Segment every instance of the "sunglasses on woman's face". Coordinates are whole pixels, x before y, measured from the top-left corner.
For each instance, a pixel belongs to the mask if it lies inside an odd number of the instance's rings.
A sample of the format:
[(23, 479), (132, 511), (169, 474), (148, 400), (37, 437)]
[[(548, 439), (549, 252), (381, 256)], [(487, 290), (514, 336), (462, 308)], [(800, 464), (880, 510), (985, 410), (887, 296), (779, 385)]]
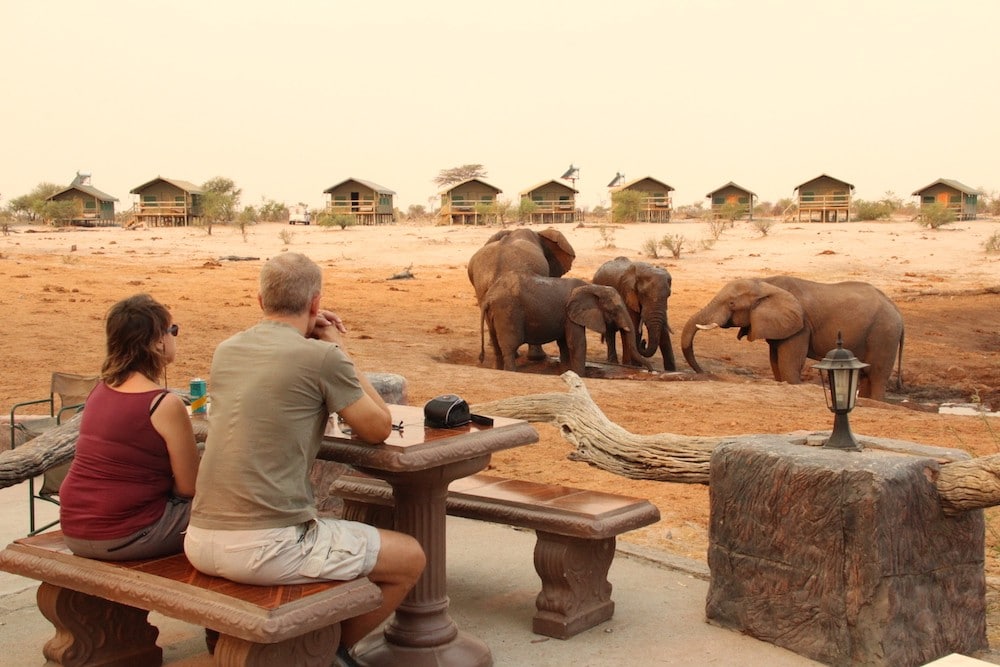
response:
[(179, 327), (177, 323), (173, 324), (167, 329), (167, 333), (175, 337), (177, 336), (179, 332)]

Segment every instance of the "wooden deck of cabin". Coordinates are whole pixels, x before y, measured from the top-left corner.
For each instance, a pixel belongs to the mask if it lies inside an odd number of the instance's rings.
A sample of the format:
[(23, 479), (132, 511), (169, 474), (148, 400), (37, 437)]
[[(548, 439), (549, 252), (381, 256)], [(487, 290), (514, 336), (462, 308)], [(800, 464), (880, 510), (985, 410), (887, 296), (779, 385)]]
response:
[(647, 196), (644, 201), (642, 206), (637, 213), (637, 222), (656, 223), (665, 223), (670, 221), (672, 212), (672, 198), (668, 196)]
[(327, 210), (335, 215), (349, 215), (355, 218), (356, 224), (367, 225), (391, 224), (394, 220), (392, 211), (380, 206), (374, 198), (361, 198), (353, 200), (336, 200), (327, 203)]
[(137, 203), (126, 214), (124, 226), (129, 227), (141, 225), (149, 227), (172, 226), (188, 226), (199, 223), (202, 213), (185, 204), (179, 203)]
[(579, 219), (575, 204), (573, 200), (549, 199), (537, 200), (533, 199), (532, 201), (535, 205), (534, 209), (528, 216), (528, 223), (553, 223), (574, 222)]
[(844, 221), (850, 221), (850, 215), (851, 195), (844, 193), (800, 195), (798, 201), (798, 221), (802, 222), (804, 213), (807, 217), (807, 221), (832, 222), (840, 221), (842, 214)]

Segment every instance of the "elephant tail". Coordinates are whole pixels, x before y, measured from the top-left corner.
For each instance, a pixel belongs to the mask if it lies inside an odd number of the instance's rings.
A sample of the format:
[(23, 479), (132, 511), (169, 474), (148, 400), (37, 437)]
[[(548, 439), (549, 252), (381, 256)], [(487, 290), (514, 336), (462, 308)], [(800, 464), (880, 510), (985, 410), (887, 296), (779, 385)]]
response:
[(479, 362), (483, 363), (485, 356), (484, 328), (486, 308), (481, 306), (480, 332), (481, 336), (481, 349), (479, 355)]
[(902, 390), (903, 386), (902, 364), (905, 333), (905, 327), (900, 333), (900, 337), (898, 345), (897, 366), (897, 381), (896, 385), (897, 391)]

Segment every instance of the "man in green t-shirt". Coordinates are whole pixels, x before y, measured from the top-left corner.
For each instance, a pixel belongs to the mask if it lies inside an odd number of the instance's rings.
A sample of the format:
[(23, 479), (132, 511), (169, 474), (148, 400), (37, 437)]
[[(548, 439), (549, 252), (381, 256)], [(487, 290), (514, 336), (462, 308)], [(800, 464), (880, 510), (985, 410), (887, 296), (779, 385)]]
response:
[(357, 522), (318, 517), (309, 476), (329, 416), (336, 412), (360, 439), (381, 443), (392, 432), (389, 408), (342, 348), (346, 328), (335, 313), (320, 308), (322, 277), (320, 268), (303, 254), (285, 253), (268, 260), (261, 270), (258, 300), (263, 311), (262, 321), (222, 342), (214, 353), (210, 374), (211, 417), (184, 549), (193, 566), (204, 573), (241, 582), (265, 585), (303, 583), (319, 580), (345, 580), (366, 576), (382, 590), (383, 604), (372, 612), (342, 622), (341, 660), (350, 664), (347, 649), (378, 626), (396, 609), (423, 571), (426, 559), (418, 542), (411, 536)]

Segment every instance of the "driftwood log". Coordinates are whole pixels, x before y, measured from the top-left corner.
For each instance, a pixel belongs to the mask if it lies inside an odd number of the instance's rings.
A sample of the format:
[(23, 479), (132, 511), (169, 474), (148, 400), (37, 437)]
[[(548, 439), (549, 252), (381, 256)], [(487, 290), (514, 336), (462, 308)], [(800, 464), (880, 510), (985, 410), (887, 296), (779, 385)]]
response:
[[(520, 396), (474, 405), (471, 409), (477, 413), (521, 419), (529, 422), (553, 424), (574, 448), (569, 457), (628, 478), (681, 483), (708, 484), (710, 459), (715, 446), (740, 436), (688, 436), (666, 433), (650, 435), (633, 434), (607, 418), (593, 400), (580, 377), (571, 371), (561, 376), (569, 387), (569, 392)], [(961, 461), (943, 461), (936, 483), (943, 512), (951, 516), (970, 510), (1000, 505), (1000, 454)], [(67, 422), (14, 449), (0, 453), (0, 489), (22, 482), (72, 458), (82, 416), (78, 414)], [(206, 420), (194, 420), (196, 440), (204, 442), (207, 430)]]
[(513, 397), (471, 406), (475, 413), (522, 419), (534, 423), (549, 423), (558, 427), (562, 436), (574, 446), (570, 459), (586, 462), (613, 473), (634, 479), (707, 484), (712, 451), (725, 437), (686, 436), (667, 433), (652, 435), (633, 434), (607, 418), (594, 402), (580, 377), (570, 370), (560, 377), (571, 387), (568, 393), (552, 393)]

